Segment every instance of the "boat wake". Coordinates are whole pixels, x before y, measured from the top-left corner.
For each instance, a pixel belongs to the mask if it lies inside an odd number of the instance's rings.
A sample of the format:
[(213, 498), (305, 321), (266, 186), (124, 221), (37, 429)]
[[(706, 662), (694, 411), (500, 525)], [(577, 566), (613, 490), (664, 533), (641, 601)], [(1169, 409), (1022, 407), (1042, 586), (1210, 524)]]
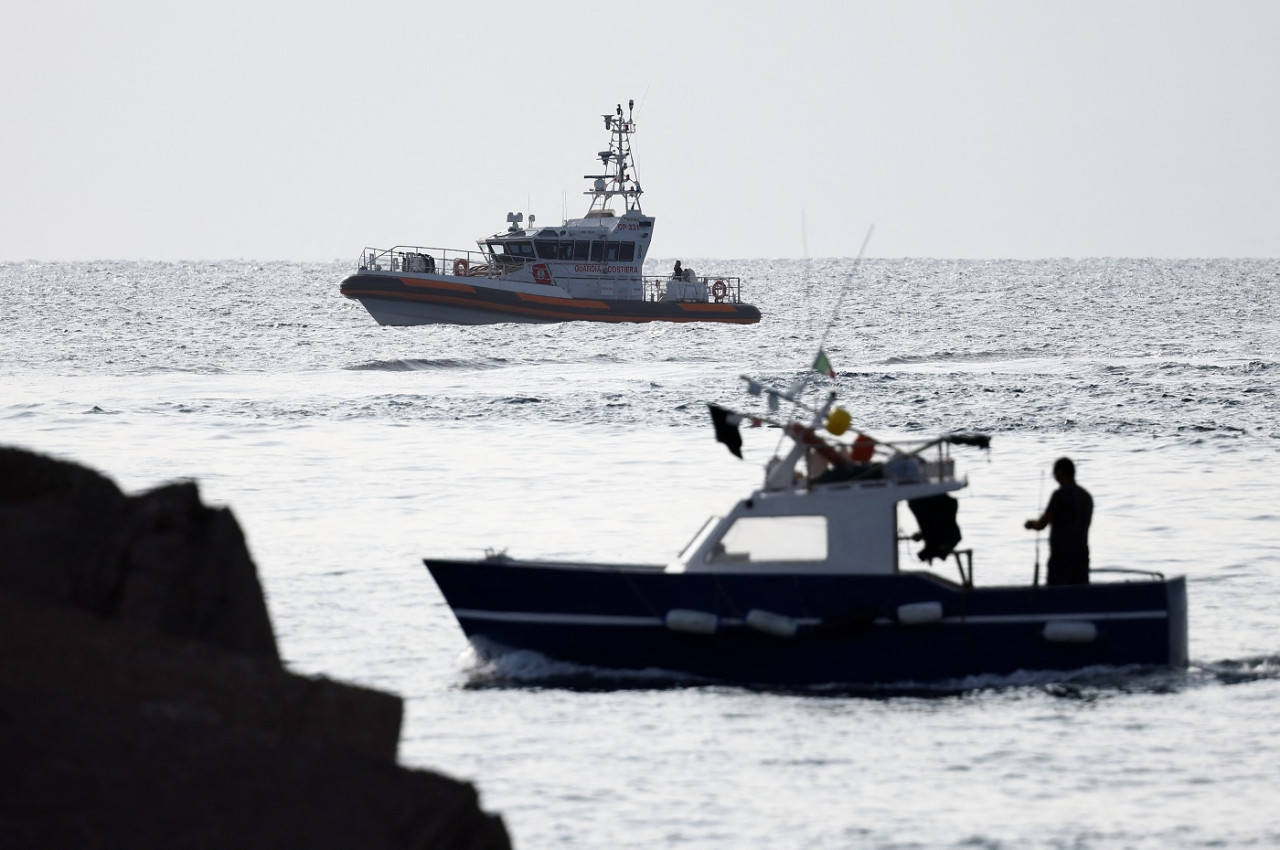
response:
[(962, 352), (944, 351), (910, 355), (905, 354), (891, 355), (877, 362), (880, 366), (907, 366), (941, 364), (966, 364), (970, 363), (985, 364), (1003, 362), (1013, 363), (1023, 361), (1040, 360), (1048, 362), (1046, 350), (1041, 349), (1025, 349), (1021, 350), (997, 350)]
[(466, 369), (471, 370), (489, 368), (498, 368), (506, 364), (500, 360), (491, 360), (487, 362), (483, 360), (443, 358), (439, 359), (397, 359), (373, 361), (343, 367), (351, 371), (374, 371), (397, 372), (424, 371), (445, 371), (453, 369)]
[(1192, 662), (1191, 675), (1197, 675), (1219, 684), (1230, 685), (1260, 681), (1280, 679), (1280, 655), (1265, 655), (1241, 659), (1229, 659), (1212, 662)]
[[(653, 668), (640, 670), (624, 670), (595, 667), (556, 660), (530, 650), (507, 650), (494, 647), (486, 655), (476, 650), (469, 650), (470, 658), (464, 661), (465, 688), (477, 690), (511, 688), (550, 688), (574, 691), (598, 691), (664, 689), (705, 686), (713, 683), (706, 679), (678, 672)], [(482, 639), (475, 639), (483, 646), (486, 642)]]
[(1134, 694), (1176, 694), (1199, 686), (1228, 685), (1280, 679), (1280, 655), (1211, 662), (1193, 662), (1187, 670), (1145, 665), (1093, 666), (1071, 671), (1049, 670), (1025, 670), (1006, 675), (988, 674), (925, 682), (907, 681), (884, 683), (831, 683), (808, 686), (753, 685), (748, 683), (727, 683), (664, 669), (623, 670), (586, 666), (556, 660), (533, 651), (487, 646), (488, 656), (469, 647), (462, 660), (465, 690), (533, 688), (584, 692), (713, 688), (806, 697), (882, 699), (901, 698), (946, 698), (1005, 692), (1037, 691), (1054, 698), (1085, 701)]

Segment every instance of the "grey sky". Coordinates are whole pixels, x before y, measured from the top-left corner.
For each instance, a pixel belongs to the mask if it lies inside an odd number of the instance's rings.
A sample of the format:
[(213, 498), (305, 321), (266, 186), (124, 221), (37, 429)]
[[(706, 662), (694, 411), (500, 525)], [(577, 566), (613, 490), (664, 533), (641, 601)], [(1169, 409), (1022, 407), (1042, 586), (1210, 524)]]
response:
[(504, 228), (507, 210), (533, 211), (544, 224), (584, 211), (583, 179), (606, 140), (599, 115), (634, 97), (638, 129), (634, 143), (646, 212), (658, 217), (652, 255), (722, 258), (854, 255), (869, 223), (877, 226), (868, 254), (881, 257), (1280, 256), (1280, 2), (804, 2), (488, 3), (121, 0), (115, 3), (45, 0), (4, 4), (0, 58), (0, 259), (354, 259), (365, 245), (471, 246), (475, 238)]

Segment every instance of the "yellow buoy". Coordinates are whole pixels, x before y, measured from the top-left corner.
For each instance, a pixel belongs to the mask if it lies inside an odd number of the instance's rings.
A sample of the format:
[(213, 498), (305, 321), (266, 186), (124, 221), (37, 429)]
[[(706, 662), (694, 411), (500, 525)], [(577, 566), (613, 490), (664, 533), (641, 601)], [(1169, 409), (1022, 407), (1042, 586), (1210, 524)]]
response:
[(826, 430), (831, 434), (835, 436), (840, 436), (847, 430), (851, 423), (851, 416), (848, 411), (843, 408), (838, 407), (828, 415), (826, 422)]

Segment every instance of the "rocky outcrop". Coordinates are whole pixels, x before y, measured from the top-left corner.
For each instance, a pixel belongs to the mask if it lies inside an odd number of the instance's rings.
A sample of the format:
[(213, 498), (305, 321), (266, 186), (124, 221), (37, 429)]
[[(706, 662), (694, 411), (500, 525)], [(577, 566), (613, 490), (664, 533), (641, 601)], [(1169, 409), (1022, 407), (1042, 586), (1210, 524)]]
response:
[(482, 811), (472, 785), (395, 764), (403, 702), (393, 695), (289, 672), (282, 667), (257, 574), (231, 511), (203, 506), (195, 483), (176, 484), (130, 497), (97, 472), (16, 449), (0, 448), (0, 847), (215, 847), (508, 848), (510, 843), (500, 819)]
[(279, 655), (261, 587), (241, 531), (230, 511), (203, 506), (195, 482), (176, 483), (136, 496), (125, 496), (113, 482), (93, 470), (18, 449), (0, 447), (0, 527), (4, 534), (0, 566), (0, 588), (35, 600), (80, 608), (106, 619), (138, 623), (170, 636), (204, 642), (239, 654), (279, 661)]

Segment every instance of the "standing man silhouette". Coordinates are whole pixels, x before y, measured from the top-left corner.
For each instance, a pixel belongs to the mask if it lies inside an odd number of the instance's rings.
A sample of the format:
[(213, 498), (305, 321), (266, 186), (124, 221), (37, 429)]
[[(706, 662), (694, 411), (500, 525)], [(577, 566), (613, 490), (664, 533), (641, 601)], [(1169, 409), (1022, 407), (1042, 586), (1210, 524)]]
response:
[(1093, 500), (1089, 493), (1076, 483), (1074, 462), (1064, 457), (1057, 460), (1053, 467), (1053, 475), (1059, 485), (1041, 516), (1024, 522), (1027, 530), (1041, 530), (1050, 526), (1050, 553), (1047, 566), (1047, 585), (1087, 584), (1089, 580), (1089, 560), (1088, 533), (1093, 511)]

